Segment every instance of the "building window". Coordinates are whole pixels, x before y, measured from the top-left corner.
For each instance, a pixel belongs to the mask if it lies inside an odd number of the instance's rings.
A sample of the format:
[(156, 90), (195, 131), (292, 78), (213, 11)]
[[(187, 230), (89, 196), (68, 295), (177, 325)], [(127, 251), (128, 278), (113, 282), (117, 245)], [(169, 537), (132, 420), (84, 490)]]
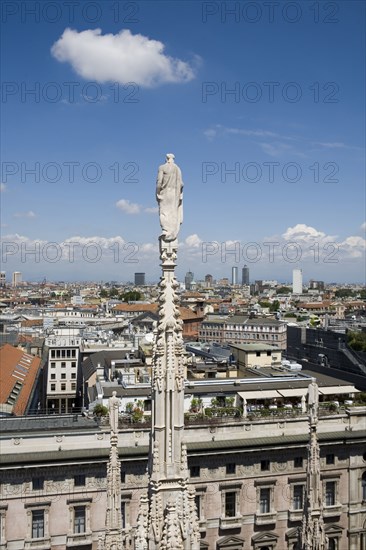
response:
[(71, 379), (76, 379), (76, 373), (74, 372), (72, 373), (71, 374)]
[(32, 490), (38, 491), (44, 489), (44, 478), (42, 477), (35, 477), (33, 478), (32, 479)]
[(66, 383), (61, 383), (61, 391), (65, 391), (66, 389)]
[(259, 512), (262, 514), (269, 513), (270, 511), (270, 502), (271, 492), (270, 488), (262, 488), (260, 489), (259, 502)]
[(191, 466), (190, 471), (190, 476), (193, 477), (199, 477), (200, 475), (200, 466), (194, 465), (195, 466)]
[(334, 465), (335, 463), (335, 458), (334, 454), (327, 454), (326, 457), (326, 464), (329, 465)]
[(303, 457), (295, 457), (294, 460), (294, 468), (303, 468)]
[(328, 545), (327, 550), (338, 550), (338, 539), (336, 538), (329, 538), (328, 541)]
[(236, 513), (236, 492), (234, 491), (227, 491), (229, 492), (225, 492), (225, 516), (228, 517), (235, 517)]
[(126, 526), (126, 503), (125, 501), (121, 501), (121, 518), (122, 528), (124, 529)]
[(293, 488), (293, 502), (292, 504), (293, 510), (299, 510), (303, 508), (304, 490), (304, 486), (302, 485), (294, 485)]
[(61, 373), (61, 379), (66, 379), (66, 373)]
[(50, 387), (51, 391), (56, 391), (56, 385), (55, 383), (51, 383)]
[(44, 510), (32, 510), (32, 528), (31, 526), (32, 532), (32, 539), (37, 538), (44, 538), (45, 531)]
[[(53, 348), (51, 351), (51, 358), (55, 358), (55, 351)], [(52, 366), (52, 363), (51, 364)]]
[(266, 459), (265, 460), (261, 460), (261, 471), (269, 471), (270, 469), (270, 461)]
[(362, 476), (361, 486), (362, 488), (362, 501), (366, 501), (366, 472), (364, 472)]
[(55, 380), (56, 378), (56, 374), (55, 373), (51, 373), (51, 380)]
[(71, 390), (76, 390), (76, 383), (74, 382), (72, 383), (71, 384)]
[(196, 495), (195, 498), (195, 503), (197, 514), (198, 520), (202, 519), (201, 518), (201, 495)]
[(74, 476), (74, 486), (85, 486), (86, 482), (86, 479), (85, 474), (79, 474)]
[(336, 482), (334, 481), (327, 481), (325, 485), (325, 505), (327, 506), (331, 506), (335, 505), (336, 501)]
[(50, 364), (51, 368), (55, 368), (56, 366), (56, 362), (51, 362)]
[(72, 368), (76, 368), (76, 363), (74, 360), (72, 363), (71, 361), (71, 366)]
[(229, 463), (227, 464), (226, 465), (226, 474), (235, 474), (236, 472), (236, 464), (234, 463)]
[(74, 509), (74, 533), (85, 533), (86, 529), (86, 510), (85, 506), (75, 506)]

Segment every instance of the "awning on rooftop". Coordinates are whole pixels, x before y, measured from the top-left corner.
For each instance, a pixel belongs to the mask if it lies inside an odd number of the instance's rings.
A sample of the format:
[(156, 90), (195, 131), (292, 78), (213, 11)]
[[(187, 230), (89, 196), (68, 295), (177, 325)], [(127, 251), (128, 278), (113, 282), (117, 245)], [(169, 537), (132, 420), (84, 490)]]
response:
[(281, 396), (286, 397), (301, 397), (307, 395), (308, 392), (308, 388), (291, 388), (289, 389), (279, 389), (278, 392)]
[(320, 387), (319, 389), (319, 393), (323, 395), (335, 395), (340, 394), (359, 393), (360, 391), (361, 390), (357, 390), (354, 386), (335, 386), (331, 387)]
[(272, 399), (276, 398), (280, 398), (282, 397), (278, 391), (274, 389), (270, 390), (259, 390), (255, 391), (239, 392), (238, 393), (241, 398), (248, 400)]

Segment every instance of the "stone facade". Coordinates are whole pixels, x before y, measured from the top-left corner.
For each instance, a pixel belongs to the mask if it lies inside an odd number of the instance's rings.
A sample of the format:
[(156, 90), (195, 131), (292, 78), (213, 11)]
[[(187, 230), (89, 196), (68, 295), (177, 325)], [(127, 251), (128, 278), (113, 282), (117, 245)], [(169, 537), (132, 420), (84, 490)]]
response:
[(206, 342), (215, 342), (223, 344), (244, 344), (253, 343), (274, 345), (282, 350), (286, 350), (287, 346), (287, 327), (286, 323), (272, 319), (249, 319), (245, 317), (237, 315), (225, 317), (221, 317), (217, 315), (210, 315), (202, 322), (199, 334), (199, 340)]
[[(302, 507), (306, 482), (309, 430), (307, 414), (293, 418), (218, 422), (214, 420), (185, 428), (184, 436), (187, 449), (190, 486), (195, 488), (202, 550), (294, 550), (302, 517)], [(32, 426), (29, 419), (1, 419), (0, 424), (2, 457), (0, 518), (1, 550), (35, 549), (40, 550), (73, 548), (97, 550), (99, 537), (105, 532), (106, 511), (108, 507), (107, 468), (110, 446), (109, 426), (103, 427), (92, 421), (70, 418), (68, 427), (65, 417), (59, 417), (59, 427), (54, 417), (48, 429), (45, 425), (52, 420), (43, 418), (45, 426), (40, 427), (41, 420), (37, 418)], [(343, 413), (320, 416), (317, 429), (320, 452), (320, 478), (322, 486), (324, 527), (330, 550), (366, 550), (366, 408), (352, 408)], [(148, 485), (147, 466), (150, 430), (137, 427), (118, 432), (118, 448), (121, 470), (121, 522), (124, 548), (133, 548), (141, 496), (145, 495)]]

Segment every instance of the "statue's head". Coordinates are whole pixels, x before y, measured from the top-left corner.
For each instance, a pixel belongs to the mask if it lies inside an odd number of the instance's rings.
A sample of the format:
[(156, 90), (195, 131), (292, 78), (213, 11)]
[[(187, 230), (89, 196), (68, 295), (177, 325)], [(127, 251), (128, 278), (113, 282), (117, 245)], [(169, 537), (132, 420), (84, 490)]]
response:
[(169, 154), (166, 154), (166, 161), (169, 162), (174, 162), (175, 156), (175, 155), (171, 153), (167, 153)]

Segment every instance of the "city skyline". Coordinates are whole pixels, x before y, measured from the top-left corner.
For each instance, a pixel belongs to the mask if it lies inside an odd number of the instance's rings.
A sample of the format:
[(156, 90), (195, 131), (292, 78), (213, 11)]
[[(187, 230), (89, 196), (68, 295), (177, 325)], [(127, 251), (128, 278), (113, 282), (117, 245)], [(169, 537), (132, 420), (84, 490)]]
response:
[[(300, 266), (306, 279), (346, 282), (365, 281), (364, 108), (364, 4), (356, 2), (338, 2), (333, 12), (318, 4), (319, 13), (302, 3), (287, 3), (279, 10), (269, 11), (263, 6), (230, 14), (225, 12), (226, 3), (175, 3), (171, 5), (143, 2), (121, 3), (105, 2), (85, 11), (76, 6), (72, 13), (61, 3), (58, 14), (46, 9), (33, 16), (20, 2), (19, 12), (4, 11), (2, 112), (4, 129), (1, 189), (2, 211), (2, 264), (6, 272), (21, 271), (28, 280), (132, 280), (136, 271), (146, 272), (152, 281), (159, 278), (157, 237), (160, 231), (155, 198), (155, 181), (158, 167), (167, 152), (173, 152), (184, 176), (184, 221), (180, 236), (178, 277), (182, 280), (190, 265), (197, 273), (230, 278), (231, 267), (248, 265), (253, 279), (291, 280), (292, 269)], [(28, 48), (20, 47), (19, 37)]]

